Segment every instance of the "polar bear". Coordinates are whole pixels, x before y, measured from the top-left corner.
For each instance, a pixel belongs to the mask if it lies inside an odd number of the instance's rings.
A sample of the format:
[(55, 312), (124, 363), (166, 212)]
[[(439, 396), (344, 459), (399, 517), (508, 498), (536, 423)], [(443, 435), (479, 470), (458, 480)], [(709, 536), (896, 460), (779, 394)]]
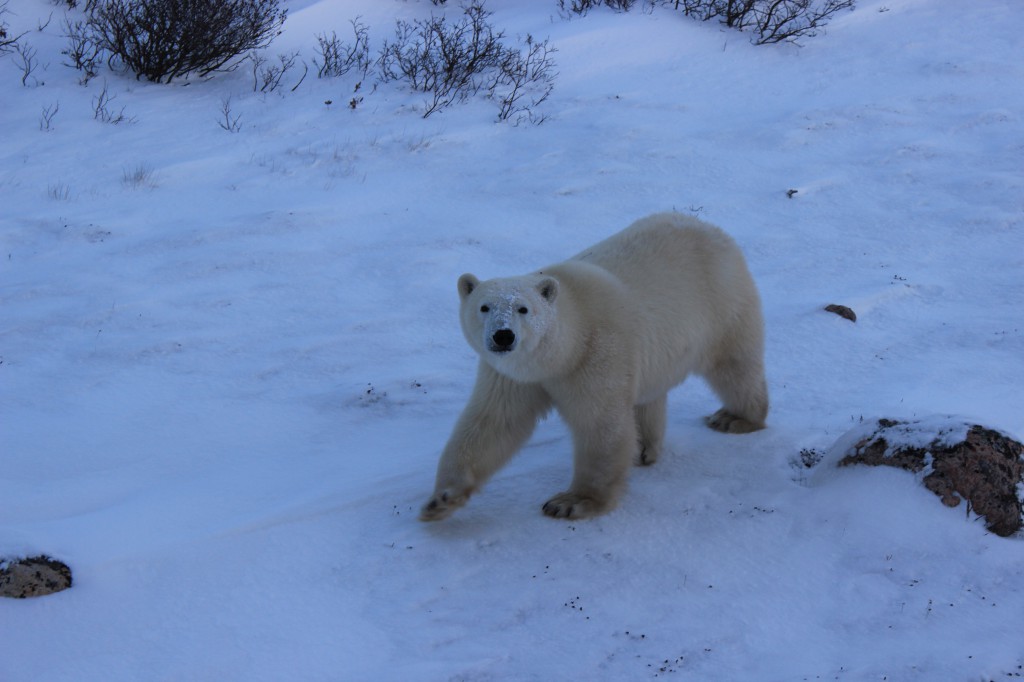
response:
[(631, 462), (648, 465), (659, 459), (665, 434), (667, 392), (693, 372), (704, 377), (722, 400), (724, 406), (705, 420), (712, 429), (741, 434), (763, 428), (769, 407), (764, 368), (764, 332), (760, 298), (739, 247), (720, 228), (679, 213), (650, 215), (568, 260), (527, 275), (483, 281), (468, 273), (458, 279), (463, 334), (480, 357), (474, 390), (439, 460), (434, 494), (421, 510), (421, 520), (441, 520), (463, 505), (528, 440), (538, 421), (554, 406), (570, 428), (574, 443), (574, 474), (569, 488), (544, 503), (542, 511), (550, 517), (583, 518), (613, 509), (624, 488)]

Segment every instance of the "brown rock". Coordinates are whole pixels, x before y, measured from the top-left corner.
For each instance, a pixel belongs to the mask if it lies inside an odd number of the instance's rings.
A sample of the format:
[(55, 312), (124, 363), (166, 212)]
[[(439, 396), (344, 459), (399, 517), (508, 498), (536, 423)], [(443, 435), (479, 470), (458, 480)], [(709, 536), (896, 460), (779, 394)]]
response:
[(854, 311), (850, 308), (846, 306), (835, 304), (830, 304), (824, 308), (824, 310), (838, 315), (852, 322), (856, 322), (857, 317)]
[(70, 568), (65, 564), (45, 556), (34, 557), (0, 562), (0, 597), (24, 598), (51, 594), (71, 587), (72, 577)]
[(1010, 536), (1021, 528), (1024, 511), (1024, 445), (997, 431), (978, 425), (948, 420), (944, 422), (904, 422), (882, 419), (873, 433), (859, 440), (838, 462), (839, 466), (858, 464), (893, 466), (917, 473), (923, 472), (923, 484), (942, 499), (943, 503), (951, 507), (958, 506), (963, 498), (967, 501), (968, 509), (985, 518), (987, 529), (1001, 536)]

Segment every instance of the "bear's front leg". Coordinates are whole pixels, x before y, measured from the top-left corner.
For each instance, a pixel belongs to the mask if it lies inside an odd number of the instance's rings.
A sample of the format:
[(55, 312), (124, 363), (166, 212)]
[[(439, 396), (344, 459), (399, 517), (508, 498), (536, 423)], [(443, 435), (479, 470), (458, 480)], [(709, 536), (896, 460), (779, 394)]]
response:
[(633, 406), (628, 403), (601, 410), (576, 409), (571, 412), (562, 411), (562, 415), (572, 429), (574, 441), (574, 475), (569, 490), (554, 496), (543, 505), (543, 513), (555, 518), (579, 519), (606, 513), (615, 507), (625, 487), (628, 473), (637, 445), (636, 424)]
[(550, 409), (550, 398), (538, 384), (516, 382), (498, 373), (482, 361), (478, 367), (477, 381), (469, 401), (458, 421), (439, 461), (434, 493), (421, 510), (420, 519), (426, 521), (442, 520), (468, 501), (469, 497), (515, 454), (532, 433), (539, 418)]

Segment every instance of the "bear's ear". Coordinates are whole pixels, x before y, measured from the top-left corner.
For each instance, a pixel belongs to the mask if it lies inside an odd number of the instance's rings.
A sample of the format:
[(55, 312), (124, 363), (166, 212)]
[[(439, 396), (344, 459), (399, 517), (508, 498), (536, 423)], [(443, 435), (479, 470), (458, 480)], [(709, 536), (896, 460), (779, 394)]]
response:
[(537, 290), (544, 299), (549, 303), (553, 303), (558, 293), (558, 284), (556, 280), (550, 277), (546, 277), (539, 282), (537, 286)]
[(458, 291), (461, 300), (464, 300), (469, 296), (479, 283), (479, 281), (474, 275), (467, 273), (461, 276), (458, 281)]

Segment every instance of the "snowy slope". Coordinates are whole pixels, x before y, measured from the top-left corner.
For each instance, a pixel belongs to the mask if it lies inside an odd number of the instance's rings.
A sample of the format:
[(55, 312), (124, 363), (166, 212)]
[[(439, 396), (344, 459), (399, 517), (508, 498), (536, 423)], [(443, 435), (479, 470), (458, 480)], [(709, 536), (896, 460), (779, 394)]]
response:
[[(543, 126), (496, 124), (494, 104), (480, 99), (422, 119), (422, 97), (391, 85), (361, 89), (362, 103), (350, 110), (357, 77), (306, 81), (294, 92), (255, 94), (246, 68), (205, 82), (156, 86), (107, 72), (84, 87), (61, 61), (60, 8), (43, 0), (10, 0), (7, 22), (38, 50), (40, 66), (24, 88), (14, 58), (0, 58), (0, 205), (0, 557), (49, 553), (73, 566), (76, 586), (46, 599), (0, 602), (0, 680), (643, 680), (984, 680), (1024, 675), (1024, 544), (988, 534), (978, 519), (944, 507), (906, 473), (874, 470), (806, 471), (793, 463), (805, 447), (823, 452), (862, 419), (954, 413), (1024, 437), (1024, 58), (1024, 12), (1011, 0), (865, 0), (803, 46), (750, 46), (746, 36), (663, 9), (563, 20), (555, 2), (491, 0), (492, 21), (509, 34), (551, 38), (559, 74)], [(519, 457), (449, 521), (425, 526), (414, 517), (431, 490), (437, 457), (469, 391), (476, 361), (458, 329), (455, 281), (466, 270), (483, 277), (524, 272), (574, 252), (648, 213), (674, 207), (727, 228), (746, 252), (766, 306), (771, 428), (749, 436), (718, 435), (700, 421), (718, 406), (706, 386), (693, 380), (671, 394), (666, 456), (652, 469), (635, 470), (620, 509), (596, 520), (569, 523), (543, 518), (538, 508), (570, 479), (569, 435), (557, 418), (545, 422)], [(441, 11), (425, 0), (297, 1), (273, 50), (314, 55), (314, 34), (361, 16), (376, 41), (389, 36), (394, 22)], [(104, 83), (131, 122), (114, 125), (92, 119)], [(819, 310), (825, 303), (849, 304), (860, 317), (855, 325)], [(227, 97), (242, 129), (232, 134), (218, 124)], [(57, 104), (50, 131), (40, 130), (42, 111)]]

